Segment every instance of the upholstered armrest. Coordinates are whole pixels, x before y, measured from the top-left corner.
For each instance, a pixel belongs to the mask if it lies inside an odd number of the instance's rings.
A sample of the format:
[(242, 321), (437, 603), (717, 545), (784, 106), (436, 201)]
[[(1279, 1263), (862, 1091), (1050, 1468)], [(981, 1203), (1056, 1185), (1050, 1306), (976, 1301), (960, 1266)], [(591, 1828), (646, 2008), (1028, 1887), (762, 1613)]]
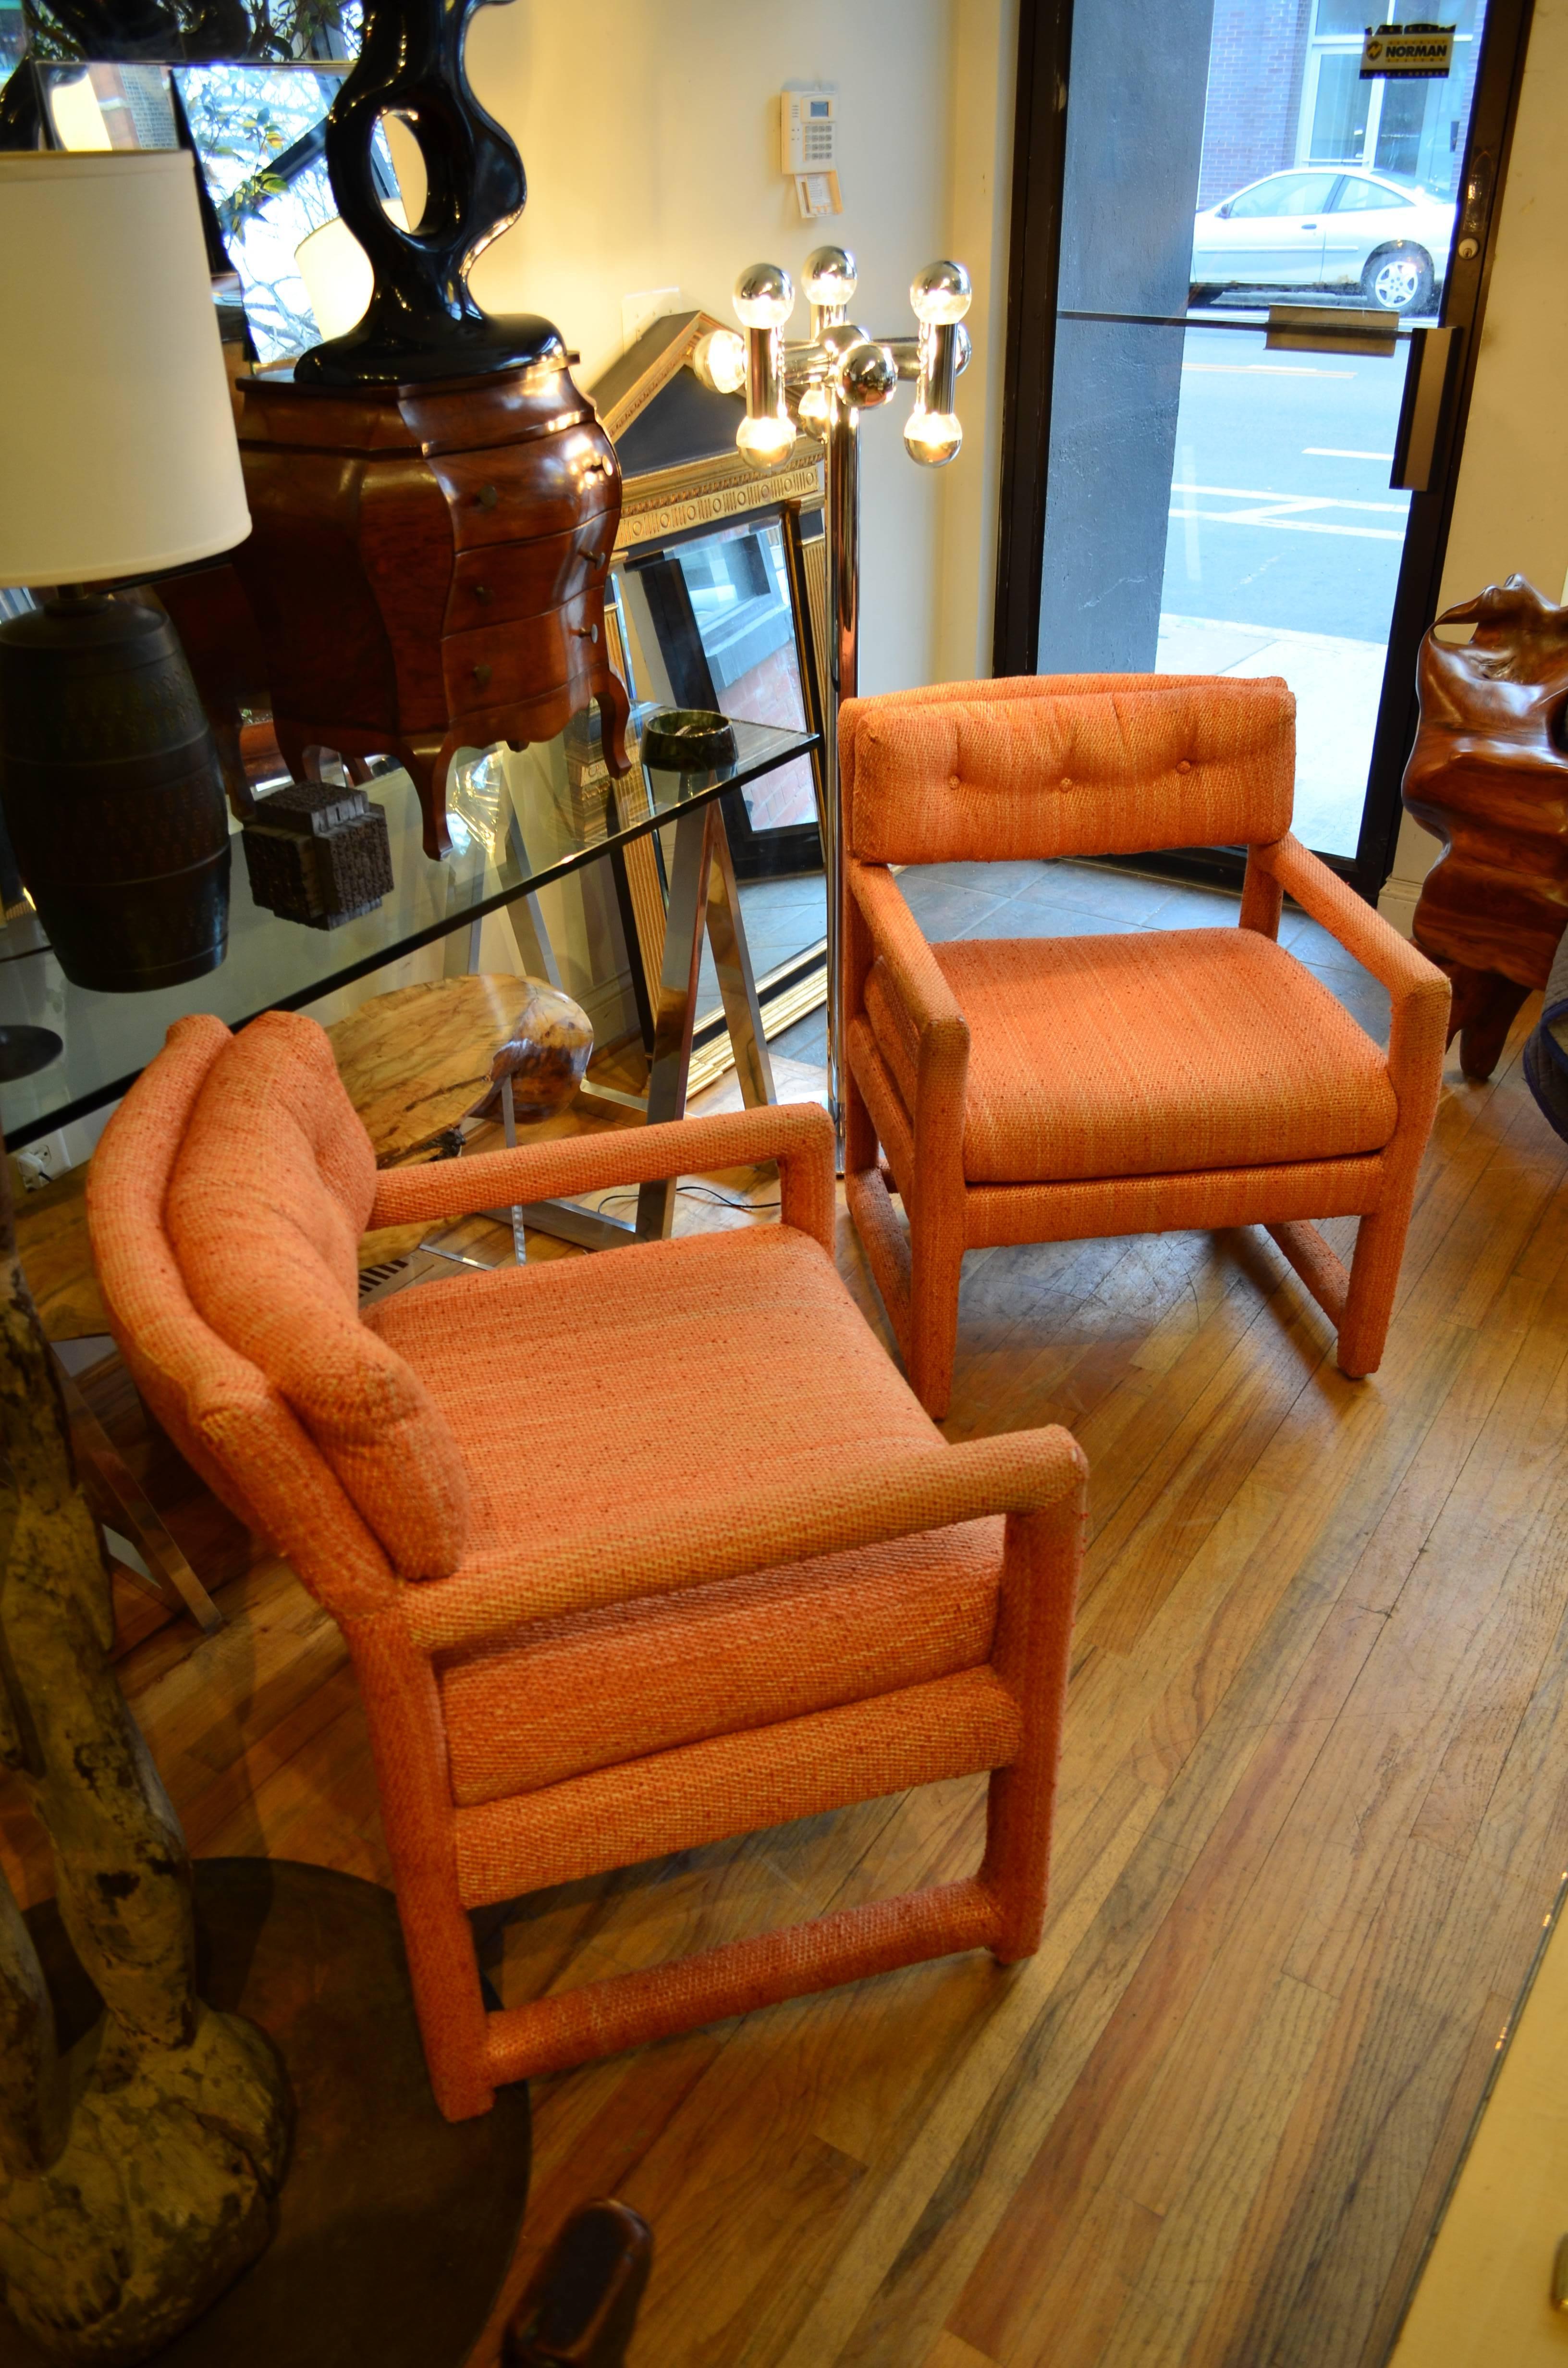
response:
[(1438, 1091), (1450, 1004), (1450, 987), (1445, 975), (1290, 833), (1279, 840), (1250, 850), (1272, 877), (1390, 992), (1392, 1005), (1388, 1068), (1400, 1112), (1395, 1144), (1411, 1161), (1418, 1158), (1431, 1125)]
[(629, 1498), (610, 1527), (601, 1517), (539, 1547), (520, 1536), (515, 1569), (460, 1573), (447, 1579), (409, 1584), (401, 1591), (401, 1611), (412, 1640), (423, 1649), (445, 1649), (505, 1631), (517, 1622), (705, 1584), (790, 1561), (856, 1549), (997, 1513), (1025, 1514), (1054, 1505), (1085, 1484), (1087, 1462), (1070, 1432), (1053, 1427), (949, 1446), (933, 1435), (931, 1447), (845, 1456), (831, 1469), (801, 1474), (740, 1474), (721, 1511), (702, 1514), (678, 1498)]
[(846, 866), (850, 886), (869, 931), (877, 953), (886, 962), (901, 999), (922, 1033), (930, 1026), (945, 1023), (962, 1030), (967, 1042), (968, 1029), (960, 1005), (892, 873), (883, 866), (864, 864), (850, 857)]
[(1444, 974), (1320, 860), (1289, 834), (1278, 841), (1252, 848), (1251, 853), (1290, 895), (1372, 975), (1380, 981), (1398, 1002), (1415, 993), (1446, 1001), (1449, 989)]
[(832, 1252), (835, 1217), (835, 1144), (831, 1122), (820, 1107), (792, 1104), (542, 1143), (391, 1170), (381, 1176), (367, 1228), (449, 1222), (488, 1208), (656, 1180), (675, 1175), (773, 1162), (780, 1169), (782, 1222), (809, 1234)]

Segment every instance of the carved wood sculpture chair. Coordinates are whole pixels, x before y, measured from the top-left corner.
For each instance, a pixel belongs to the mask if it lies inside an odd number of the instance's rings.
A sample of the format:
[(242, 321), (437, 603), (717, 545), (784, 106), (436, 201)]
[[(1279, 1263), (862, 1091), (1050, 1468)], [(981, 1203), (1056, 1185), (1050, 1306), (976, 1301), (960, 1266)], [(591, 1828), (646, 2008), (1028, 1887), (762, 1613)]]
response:
[[(820, 1111), (778, 1108), (402, 1168), (381, 1175), (315, 1022), (272, 1012), (233, 1038), (215, 1018), (182, 1019), (107, 1130), (92, 1167), (88, 1211), (107, 1312), (152, 1408), (213, 1489), (291, 1561), (345, 1632), (362, 1691), (415, 1998), (437, 2104), (453, 2120), (486, 2111), (496, 2086), (913, 1961), (978, 1947), (1009, 1963), (1038, 1944), (1081, 1531), (1083, 1457), (1060, 1429), (949, 1447), (922, 1413), (835, 1272), (832, 1137)], [(985, 1856), (976, 1874), (495, 2012), (483, 2007), (468, 1909), (937, 1779), (992, 1770)], [(356, 1246), (362, 1230), (761, 1160), (779, 1164), (782, 1222), (424, 1284), (357, 1314)]]
[[(1449, 1035), (1460, 1034), (1462, 1072), (1474, 1080), (1488, 1078), (1501, 1055), (1510, 1025), (1530, 991), (1545, 986), (1568, 919), (1568, 609), (1548, 601), (1517, 574), (1440, 616), (1423, 638), (1417, 669), (1420, 723), (1403, 781), (1403, 800), (1413, 816), (1443, 843), (1423, 883), (1413, 923), (1413, 939), (1450, 978), (1454, 992)], [(1470, 623), (1475, 630), (1469, 644), (1445, 643), (1440, 630)]]
[[(846, 703), (840, 737), (846, 881), (842, 943), (848, 1201), (923, 1405), (940, 1417), (950, 1398), (961, 1258), (979, 1246), (1263, 1224), (1337, 1326), (1339, 1367), (1353, 1377), (1375, 1371), (1384, 1348), (1416, 1177), (1439, 1088), (1449, 990), (1442, 975), (1291, 837), (1295, 702), (1278, 679), (1110, 676), (1005, 679)], [(1236, 843), (1249, 849), (1240, 928), (928, 944), (890, 865), (1085, 855)], [(1392, 993), (1392, 1037), (1387, 1057), (1312, 974), (1275, 942), (1286, 891)], [(1310, 1219), (1353, 1213), (1361, 1219), (1349, 1274)]]

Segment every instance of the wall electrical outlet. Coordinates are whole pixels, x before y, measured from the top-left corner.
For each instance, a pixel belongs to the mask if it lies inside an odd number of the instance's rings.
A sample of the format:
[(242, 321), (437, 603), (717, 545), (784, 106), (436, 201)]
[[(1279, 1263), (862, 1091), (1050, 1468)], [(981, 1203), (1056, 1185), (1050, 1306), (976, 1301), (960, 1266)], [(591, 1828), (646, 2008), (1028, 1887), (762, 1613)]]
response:
[(624, 294), (621, 301), (623, 351), (634, 345), (654, 321), (680, 310), (680, 287), (672, 286)]
[(58, 1132), (36, 1140), (11, 1156), (16, 1171), (25, 1191), (39, 1190), (68, 1172), (71, 1164), (63, 1133)]

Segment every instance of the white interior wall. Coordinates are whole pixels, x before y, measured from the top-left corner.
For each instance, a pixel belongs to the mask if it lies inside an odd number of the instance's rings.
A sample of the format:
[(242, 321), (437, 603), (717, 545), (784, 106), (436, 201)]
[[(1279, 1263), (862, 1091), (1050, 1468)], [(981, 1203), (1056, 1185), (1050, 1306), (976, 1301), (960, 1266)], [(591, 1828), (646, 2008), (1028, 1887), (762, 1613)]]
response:
[(946, 211), (947, 250), (968, 266), (975, 290), (968, 321), (974, 352), (958, 392), (966, 440), (960, 457), (940, 473), (940, 538), (937, 573), (932, 680), (957, 681), (989, 676), (991, 668), (1015, 100), (1019, 0), (950, 0), (949, 173)]
[[(472, 284), (487, 309), (541, 312), (582, 354), (585, 385), (622, 349), (622, 297), (642, 290), (678, 285), (681, 307), (702, 306), (728, 323), (733, 279), (747, 263), (771, 258), (797, 278), (811, 248), (830, 239), (851, 247), (860, 267), (859, 318), (882, 335), (912, 332), (908, 283), (917, 268), (945, 251), (949, 186), (949, 20), (964, 0), (799, 0), (788, 11), (757, 0), (603, 0), (590, 11), (540, 0), (478, 11), (467, 44), (473, 88), (516, 137), (528, 175), (529, 200), (521, 220), (479, 261)], [(937, 574), (944, 515), (941, 482), (906, 460), (900, 427), (911, 393), (905, 386), (889, 410), (867, 419), (864, 440), (862, 687), (875, 690), (930, 680), (935, 664)], [(819, 223), (802, 222), (778, 158), (777, 97), (788, 80), (835, 85), (840, 107), (844, 213)], [(805, 334), (803, 299), (790, 329)]]
[[(1568, 0), (1536, 0), (1438, 609), (1447, 609), (1517, 570), (1553, 600), (1562, 598), (1568, 571), (1568, 469), (1563, 462), (1562, 413), (1568, 375), (1568, 310), (1562, 290), (1563, 224), (1568, 219), (1568, 140), (1563, 137), (1563, 93), (1568, 90)], [(1422, 880), (1439, 851), (1438, 842), (1405, 815), (1392, 871), (1379, 907), (1407, 934)]]

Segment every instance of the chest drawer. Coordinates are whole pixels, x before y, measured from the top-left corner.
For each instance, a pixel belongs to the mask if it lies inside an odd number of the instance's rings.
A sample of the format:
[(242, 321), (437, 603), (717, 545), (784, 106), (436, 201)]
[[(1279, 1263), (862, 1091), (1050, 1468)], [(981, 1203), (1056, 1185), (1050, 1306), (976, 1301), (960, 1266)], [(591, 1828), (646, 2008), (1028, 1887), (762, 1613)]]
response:
[(619, 516), (621, 479), (613, 450), (597, 424), (584, 423), (552, 435), (499, 447), (433, 457), (428, 464), (444, 490), (451, 518), (454, 543), (459, 552), (566, 533), (608, 510)]
[(602, 512), (574, 530), (516, 544), (483, 547), (458, 554), (448, 605), (444, 630), (448, 634), (536, 615), (607, 585), (616, 529), (616, 517)]
[(591, 590), (562, 606), (529, 618), (449, 635), (441, 643), (449, 705), (452, 717), (534, 699), (583, 675), (604, 655), (603, 593)]

